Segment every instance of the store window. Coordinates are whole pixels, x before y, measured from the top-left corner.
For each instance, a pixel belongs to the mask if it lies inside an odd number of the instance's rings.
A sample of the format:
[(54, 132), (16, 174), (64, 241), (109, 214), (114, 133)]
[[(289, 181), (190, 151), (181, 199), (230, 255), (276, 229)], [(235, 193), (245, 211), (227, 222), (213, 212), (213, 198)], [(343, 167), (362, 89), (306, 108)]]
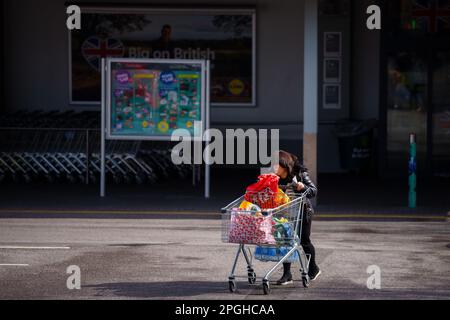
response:
[(401, 166), (409, 147), (408, 141), (410, 133), (416, 133), (418, 146), (418, 156), (420, 160), (424, 160), (426, 156), (427, 146), (427, 97), (428, 93), (427, 74), (428, 70), (425, 57), (422, 54), (413, 52), (398, 52), (389, 56), (388, 61), (388, 94), (387, 129), (388, 143), (387, 148), (389, 160), (387, 161), (394, 167)]
[(395, 32), (403, 32), (419, 35), (444, 34), (450, 34), (450, 0), (401, 0), (399, 1), (388, 1), (389, 13), (391, 24), (391, 30)]

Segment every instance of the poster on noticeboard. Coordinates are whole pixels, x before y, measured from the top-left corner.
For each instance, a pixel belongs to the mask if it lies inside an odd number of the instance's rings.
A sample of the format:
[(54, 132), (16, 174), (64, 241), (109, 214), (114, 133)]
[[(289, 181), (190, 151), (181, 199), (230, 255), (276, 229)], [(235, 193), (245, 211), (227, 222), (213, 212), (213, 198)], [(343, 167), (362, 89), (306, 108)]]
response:
[(211, 82), (210, 92), (212, 106), (256, 106), (256, 78), (255, 74), (256, 58), (256, 31), (255, 10), (242, 8), (235, 9), (203, 8), (198, 9), (178, 8), (157, 9), (149, 7), (93, 7), (81, 6), (83, 14), (83, 26), (81, 30), (69, 31), (69, 66), (70, 100), (71, 104), (91, 105), (100, 104), (101, 92), (100, 61), (104, 58), (210, 60)]
[(107, 139), (170, 140), (173, 132), (178, 129), (186, 129), (193, 138), (201, 136), (205, 123), (206, 87), (206, 65), (205, 61), (171, 60), (150, 60), (110, 59), (108, 62), (106, 115), (107, 119)]

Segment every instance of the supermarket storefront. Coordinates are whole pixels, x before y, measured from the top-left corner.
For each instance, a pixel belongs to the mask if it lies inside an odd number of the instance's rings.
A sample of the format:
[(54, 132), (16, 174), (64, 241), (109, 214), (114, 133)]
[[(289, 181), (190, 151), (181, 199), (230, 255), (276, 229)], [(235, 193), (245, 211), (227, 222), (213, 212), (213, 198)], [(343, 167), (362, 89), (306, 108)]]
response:
[[(98, 57), (105, 54), (135, 57), (195, 57), (212, 59), (213, 72), (211, 126), (221, 129), (230, 128), (280, 129), (281, 147), (295, 153), (304, 154), (309, 166), (314, 169), (317, 158), (317, 172), (341, 172), (338, 141), (334, 133), (337, 122), (342, 119), (377, 119), (379, 123), (377, 151), (373, 169), (382, 172), (387, 168), (395, 172), (404, 167), (403, 159), (408, 147), (407, 139), (410, 131), (418, 134), (420, 156), (434, 172), (446, 171), (445, 164), (449, 163), (448, 104), (448, 34), (445, 17), (437, 16), (432, 24), (426, 10), (433, 10), (444, 16), (448, 1), (381, 1), (384, 19), (382, 31), (366, 29), (367, 8), (373, 1), (365, 0), (248, 1), (240, 5), (228, 0), (212, 3), (207, 1), (181, 6), (174, 1), (139, 1), (134, 9), (125, 3), (84, 1), (82, 7), (86, 8), (81, 32), (70, 35), (66, 27), (66, 4), (59, 1), (2, 1), (3, 18), (2, 61), (2, 109), (7, 110), (98, 110)], [(98, 36), (109, 34), (111, 40), (95, 52)]]

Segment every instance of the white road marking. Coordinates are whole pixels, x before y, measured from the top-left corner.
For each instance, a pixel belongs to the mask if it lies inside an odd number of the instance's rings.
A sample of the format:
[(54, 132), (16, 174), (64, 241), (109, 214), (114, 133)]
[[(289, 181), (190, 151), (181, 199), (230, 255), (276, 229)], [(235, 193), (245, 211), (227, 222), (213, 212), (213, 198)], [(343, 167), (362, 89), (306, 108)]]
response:
[(15, 266), (22, 267), (31, 266), (28, 264), (0, 264), (0, 266)]
[(34, 250), (68, 250), (72, 248), (68, 247), (35, 247), (17, 246), (0, 246), (0, 249), (15, 249)]

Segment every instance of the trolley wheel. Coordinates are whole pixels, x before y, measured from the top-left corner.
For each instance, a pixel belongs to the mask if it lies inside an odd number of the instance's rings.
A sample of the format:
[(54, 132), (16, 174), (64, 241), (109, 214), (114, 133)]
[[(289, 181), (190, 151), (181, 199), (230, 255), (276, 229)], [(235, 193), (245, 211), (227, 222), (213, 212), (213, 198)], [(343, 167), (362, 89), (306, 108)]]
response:
[(236, 291), (236, 284), (235, 280), (229, 280), (228, 284), (229, 286), (229, 290), (231, 293), (235, 293)]
[(120, 184), (122, 183), (122, 179), (121, 177), (117, 175), (113, 175), (112, 178), (113, 176), (113, 180), (115, 184)]
[(304, 288), (308, 288), (310, 284), (310, 281), (308, 276), (302, 276), (302, 283), (304, 287)]
[(125, 183), (128, 184), (132, 184), (134, 181), (135, 180), (131, 177), (127, 175), (125, 175), (124, 178)]
[(93, 184), (94, 184), (98, 183), (97, 176), (94, 174), (90, 174), (89, 177), (89, 181)]
[(136, 178), (136, 181), (138, 185), (141, 185), (145, 183), (146, 181), (146, 180), (145, 176), (139, 175), (138, 175), (134, 178)]
[(72, 175), (70, 174), (66, 176), (67, 179), (69, 183), (74, 184), (76, 183), (76, 178)]
[(249, 284), (254, 285), (256, 282), (256, 278), (257, 280), (256, 274), (253, 270), (249, 270), (248, 275), (248, 280)]
[(263, 289), (264, 295), (269, 295), (270, 293), (270, 285), (268, 281), (264, 281), (263, 284)]

